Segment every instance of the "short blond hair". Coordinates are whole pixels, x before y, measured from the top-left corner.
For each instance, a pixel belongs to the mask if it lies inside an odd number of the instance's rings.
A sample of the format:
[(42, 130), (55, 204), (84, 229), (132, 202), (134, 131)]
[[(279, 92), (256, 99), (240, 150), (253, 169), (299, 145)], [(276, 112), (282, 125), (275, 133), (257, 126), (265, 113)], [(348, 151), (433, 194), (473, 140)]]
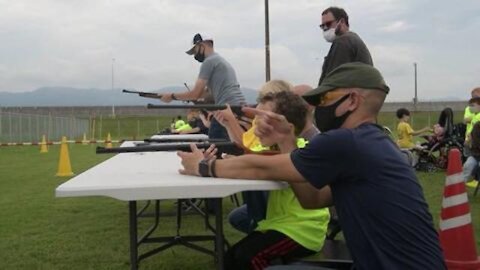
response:
[(474, 88), (471, 92), (471, 96), (474, 97), (480, 97), (480, 87), (478, 87)]
[(286, 81), (282, 80), (271, 80), (263, 85), (260, 90), (258, 96), (257, 101), (260, 100), (266, 95), (270, 93), (276, 93), (284, 91), (293, 91), (293, 85)]

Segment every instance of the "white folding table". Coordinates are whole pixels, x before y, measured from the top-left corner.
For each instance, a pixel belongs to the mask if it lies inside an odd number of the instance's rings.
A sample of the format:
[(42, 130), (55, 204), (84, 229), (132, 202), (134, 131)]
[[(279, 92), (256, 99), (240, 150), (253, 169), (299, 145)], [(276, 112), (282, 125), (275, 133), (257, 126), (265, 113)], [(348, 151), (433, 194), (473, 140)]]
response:
[(208, 140), (209, 138), (207, 135), (203, 134), (168, 134), (166, 135), (154, 135), (150, 138), (152, 139), (161, 140)]
[[(191, 236), (190, 241), (199, 241), (214, 240), (216, 250), (207, 252), (204, 248), (194, 248), (200, 251), (211, 254), (216, 258), (217, 269), (223, 269), (224, 242), (222, 208), (222, 198), (241, 191), (264, 190), (273, 190), (285, 188), (287, 184), (279, 182), (255, 180), (240, 180), (213, 178), (208, 178), (180, 175), (177, 170), (181, 167), (180, 159), (175, 152), (147, 152), (143, 153), (125, 153), (119, 154), (95, 166), (57, 187), (56, 192), (57, 197), (105, 196), (129, 202), (130, 244), (130, 253), (131, 269), (137, 269), (140, 261), (162, 250), (178, 243), (179, 237), (148, 238), (155, 229), (156, 225), (149, 229), (145, 235), (138, 239), (137, 224), (137, 201), (146, 200), (186, 199), (195, 198), (212, 198), (215, 205), (215, 229), (211, 229), (215, 236)], [(138, 256), (138, 248), (141, 243), (171, 242), (169, 244), (156, 248)], [(133, 142), (126, 142), (121, 146), (132, 146)], [(158, 215), (155, 220), (158, 226)]]

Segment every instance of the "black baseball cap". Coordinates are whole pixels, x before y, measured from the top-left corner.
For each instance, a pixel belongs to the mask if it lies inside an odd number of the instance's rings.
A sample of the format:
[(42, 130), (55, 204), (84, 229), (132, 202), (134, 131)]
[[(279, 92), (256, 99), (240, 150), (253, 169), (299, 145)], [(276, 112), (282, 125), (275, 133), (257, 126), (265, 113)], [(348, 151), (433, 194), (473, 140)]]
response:
[(187, 51), (185, 52), (190, 55), (194, 54), (194, 49), (196, 45), (204, 41), (213, 41), (213, 40), (210, 36), (199, 34), (201, 33), (198, 33), (194, 35), (192, 43), (192, 47)]

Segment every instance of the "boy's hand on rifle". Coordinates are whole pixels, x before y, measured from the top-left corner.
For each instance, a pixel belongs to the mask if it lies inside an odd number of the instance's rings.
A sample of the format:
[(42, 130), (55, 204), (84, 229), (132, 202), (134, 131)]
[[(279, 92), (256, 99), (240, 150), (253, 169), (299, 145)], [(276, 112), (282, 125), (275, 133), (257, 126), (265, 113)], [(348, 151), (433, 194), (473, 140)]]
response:
[(204, 153), (202, 153), (202, 151), (197, 148), (195, 144), (190, 144), (191, 150), (193, 152), (185, 152), (181, 151), (177, 152), (177, 155), (182, 159), (181, 164), (182, 162), (183, 169), (179, 169), (179, 173), (185, 175), (189, 175), (200, 176), (199, 169), (199, 165), (200, 161), (204, 159)]
[(218, 151), (218, 148), (216, 148), (215, 144), (213, 144), (208, 148), (203, 151), (204, 159), (209, 160), (214, 160), (216, 159), (216, 155)]
[(278, 135), (287, 135), (291, 134), (292, 130), (292, 126), (283, 115), (278, 114), (268, 111), (261, 110), (253, 108), (245, 107), (241, 109), (245, 112), (252, 114), (256, 116), (256, 126), (255, 134), (259, 137), (267, 137), (272, 135), (272, 133), (278, 133)]
[(252, 123), (253, 119), (243, 116), (239, 118), (238, 121), (241, 127), (245, 130), (247, 130), (251, 128), (252, 127)]
[(235, 115), (234, 114), (231, 109), (229, 105), (227, 103), (227, 108), (223, 110), (215, 111), (213, 114), (214, 117), (222, 126), (227, 127), (234, 121), (236, 121)]

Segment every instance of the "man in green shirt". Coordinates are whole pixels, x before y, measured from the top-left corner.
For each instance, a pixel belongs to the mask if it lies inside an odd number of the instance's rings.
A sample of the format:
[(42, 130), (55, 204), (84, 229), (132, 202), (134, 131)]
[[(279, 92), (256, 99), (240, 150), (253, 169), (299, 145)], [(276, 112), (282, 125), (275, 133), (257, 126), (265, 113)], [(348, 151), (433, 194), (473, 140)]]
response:
[(323, 31), (323, 35), (326, 41), (332, 43), (328, 53), (324, 60), (322, 71), (319, 81), (319, 85), (330, 71), (343, 64), (353, 62), (361, 62), (373, 66), (372, 58), (367, 47), (360, 37), (349, 29), (349, 19), (348, 15), (344, 9), (337, 7), (330, 7), (322, 12), (321, 24), (320, 27)]

